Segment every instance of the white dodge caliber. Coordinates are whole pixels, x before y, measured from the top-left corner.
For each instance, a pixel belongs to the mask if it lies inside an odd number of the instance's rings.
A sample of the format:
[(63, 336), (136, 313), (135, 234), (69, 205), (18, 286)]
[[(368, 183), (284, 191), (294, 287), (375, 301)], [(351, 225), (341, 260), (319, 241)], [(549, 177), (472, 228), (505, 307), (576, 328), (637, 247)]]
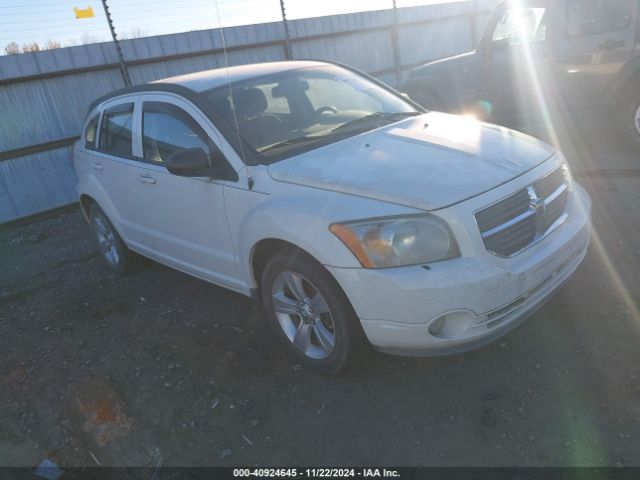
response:
[(573, 179), (563, 155), (550, 146), (520, 133), (462, 117), (427, 111), (377, 80), (346, 67), (322, 62), (282, 62), (231, 67), (175, 77), (114, 92), (91, 104), (82, 136), (73, 149), (80, 202), (108, 265), (119, 273), (128, 269), (133, 251), (194, 276), (260, 300), (279, 344), (300, 364), (323, 373), (336, 373), (346, 364), (361, 338), (381, 351), (404, 355), (442, 355), (482, 346), (508, 332), (539, 307), (571, 276), (586, 254), (590, 237), (589, 221), (590, 199)]

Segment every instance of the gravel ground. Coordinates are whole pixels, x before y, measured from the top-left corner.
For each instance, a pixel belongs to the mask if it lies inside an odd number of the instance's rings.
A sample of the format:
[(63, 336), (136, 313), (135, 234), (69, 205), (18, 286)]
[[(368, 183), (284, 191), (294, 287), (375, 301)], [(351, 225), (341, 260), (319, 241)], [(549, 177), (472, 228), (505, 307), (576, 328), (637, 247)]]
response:
[(408, 359), (366, 352), (340, 377), (320, 377), (290, 364), (265, 330), (262, 310), (249, 299), (147, 261), (135, 273), (120, 278), (110, 273), (99, 258), (91, 235), (76, 208), (27, 222), (0, 227), (0, 465), (36, 465), (45, 457), (63, 465), (289, 465), (293, 464), (324, 465), (369, 464), (465, 466), (568, 465), (640, 465), (640, 348), (640, 267), (640, 175), (637, 153), (613, 140), (590, 136), (588, 144), (579, 131), (565, 137), (579, 141), (576, 149), (568, 139), (565, 147), (578, 178), (593, 196), (595, 236), (590, 253), (571, 281), (540, 311), (512, 333), (492, 345), (470, 353), (436, 359)]

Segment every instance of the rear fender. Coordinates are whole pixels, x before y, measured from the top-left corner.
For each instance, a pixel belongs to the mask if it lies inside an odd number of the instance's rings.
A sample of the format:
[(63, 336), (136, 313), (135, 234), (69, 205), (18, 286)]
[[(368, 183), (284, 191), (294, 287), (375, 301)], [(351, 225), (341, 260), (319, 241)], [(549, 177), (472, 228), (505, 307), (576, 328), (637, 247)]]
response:
[[(121, 225), (121, 218), (112, 202), (106, 192), (97, 180), (95, 176), (87, 173), (79, 177), (77, 187), (79, 198), (85, 195), (93, 199), (104, 212), (124, 242), (127, 243), (127, 239), (123, 232), (123, 229)], [(88, 210), (86, 213), (88, 221)]]

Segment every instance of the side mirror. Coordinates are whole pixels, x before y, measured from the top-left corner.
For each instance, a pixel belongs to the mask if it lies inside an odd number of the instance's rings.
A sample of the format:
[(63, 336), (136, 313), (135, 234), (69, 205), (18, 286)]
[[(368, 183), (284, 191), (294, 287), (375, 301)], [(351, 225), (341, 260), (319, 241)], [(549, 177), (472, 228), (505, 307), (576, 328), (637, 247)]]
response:
[(169, 172), (175, 175), (182, 176), (194, 176), (203, 175), (203, 172), (210, 167), (210, 161), (208, 156), (202, 148), (191, 148), (193, 149), (182, 150), (172, 154), (167, 160), (166, 165)]
[(170, 155), (166, 162), (166, 166), (169, 172), (175, 175), (191, 177), (198, 176), (209, 177), (219, 179), (237, 181), (238, 177), (236, 172), (226, 160), (223, 155), (218, 149), (214, 147), (210, 156), (201, 148), (195, 148), (183, 150)]

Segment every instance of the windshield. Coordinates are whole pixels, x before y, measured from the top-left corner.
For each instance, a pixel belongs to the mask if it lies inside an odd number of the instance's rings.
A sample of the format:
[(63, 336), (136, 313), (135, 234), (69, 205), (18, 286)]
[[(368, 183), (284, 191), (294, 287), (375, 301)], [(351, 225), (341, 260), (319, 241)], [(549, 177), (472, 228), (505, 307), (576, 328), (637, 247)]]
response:
[(238, 130), (245, 149), (249, 149), (261, 163), (269, 163), (401, 120), (406, 117), (423, 113), (402, 98), (354, 72), (335, 66), (328, 65), (287, 71), (240, 81), (204, 92), (207, 99), (235, 132), (236, 126), (232, 111), (236, 113)]

